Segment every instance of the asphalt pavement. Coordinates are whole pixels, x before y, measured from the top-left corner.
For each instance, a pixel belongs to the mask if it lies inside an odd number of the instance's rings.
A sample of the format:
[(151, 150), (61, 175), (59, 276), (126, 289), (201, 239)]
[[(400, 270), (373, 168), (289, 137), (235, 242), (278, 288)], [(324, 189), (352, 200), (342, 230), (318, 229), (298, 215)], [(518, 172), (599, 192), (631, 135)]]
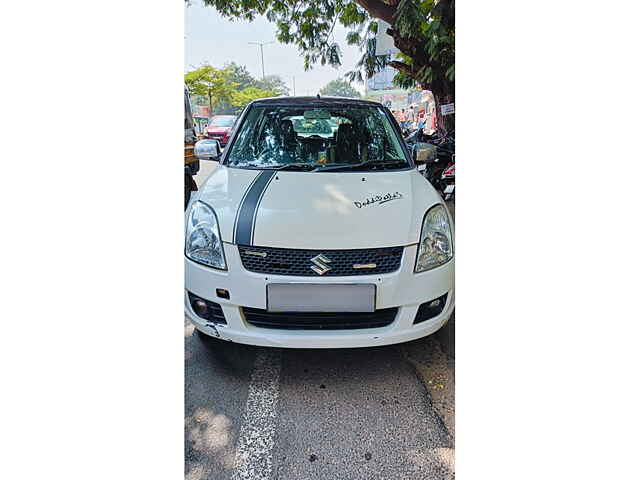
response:
[[(436, 335), (402, 345), (359, 349), (304, 350), (300, 349), (267, 349), (202, 338), (185, 320), (185, 473), (187, 479), (360, 479), (454, 479), (454, 460), (453, 399), (454, 385), (452, 345), (443, 345), (441, 339), (447, 336)], [(218, 164), (203, 161), (196, 181), (199, 186)]]

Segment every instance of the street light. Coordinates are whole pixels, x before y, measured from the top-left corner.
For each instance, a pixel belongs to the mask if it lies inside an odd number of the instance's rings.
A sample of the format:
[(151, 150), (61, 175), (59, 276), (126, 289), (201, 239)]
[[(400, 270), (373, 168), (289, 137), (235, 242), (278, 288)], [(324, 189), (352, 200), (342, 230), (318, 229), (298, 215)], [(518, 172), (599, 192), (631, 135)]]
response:
[(275, 41), (272, 41), (268, 42), (262, 42), (264, 43), (258, 42), (247, 42), (250, 44), (256, 45), (260, 47), (262, 65), (262, 69), (263, 81), (265, 77), (264, 64), (263, 46), (266, 45), (270, 44), (275, 43)]

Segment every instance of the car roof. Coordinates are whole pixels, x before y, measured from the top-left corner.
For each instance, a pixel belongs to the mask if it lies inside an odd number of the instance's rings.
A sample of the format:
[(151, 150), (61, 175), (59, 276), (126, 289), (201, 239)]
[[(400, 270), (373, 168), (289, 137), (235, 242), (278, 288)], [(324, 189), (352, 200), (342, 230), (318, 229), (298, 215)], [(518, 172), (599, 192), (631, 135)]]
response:
[(383, 107), (381, 103), (372, 101), (355, 98), (349, 98), (325, 96), (299, 96), (297, 97), (275, 97), (258, 99), (253, 101), (250, 105), (266, 105), (289, 106), (327, 106), (325, 107), (340, 105), (369, 106)]

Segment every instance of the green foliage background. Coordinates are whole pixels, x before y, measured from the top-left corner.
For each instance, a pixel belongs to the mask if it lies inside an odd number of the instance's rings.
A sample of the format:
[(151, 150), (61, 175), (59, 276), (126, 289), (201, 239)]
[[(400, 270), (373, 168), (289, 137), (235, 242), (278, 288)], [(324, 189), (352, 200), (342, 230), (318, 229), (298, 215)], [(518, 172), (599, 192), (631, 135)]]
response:
[[(432, 90), (436, 96), (453, 96), (455, 76), (455, 0), (449, 0), (331, 0), (203, 0), (205, 5), (213, 7), (222, 15), (231, 19), (252, 20), (261, 14), (276, 25), (278, 42), (295, 45), (303, 55), (304, 68), (309, 69), (315, 64), (340, 66), (342, 53), (334, 35), (335, 26), (338, 22), (349, 30), (346, 39), (348, 44), (358, 46), (364, 54), (347, 76), (350, 80), (362, 81), (389, 65), (399, 70), (393, 82), (404, 88), (417, 87)], [(394, 43), (401, 52), (397, 59), (375, 55), (375, 36), (380, 25), (380, 19), (392, 25), (388, 31), (394, 39)]]
[(230, 113), (236, 113), (251, 101), (260, 98), (271, 97), (288, 94), (288, 90), (282, 79), (275, 75), (267, 77), (263, 80), (257, 80), (250, 75), (244, 66), (238, 66), (234, 62), (221, 69), (206, 64), (185, 74), (184, 80), (194, 103), (209, 106), (211, 113), (225, 114)]
[(321, 95), (330, 96), (344, 97), (351, 98), (360, 98), (361, 96), (359, 92), (347, 81), (343, 79), (335, 79), (326, 84), (319, 92)]

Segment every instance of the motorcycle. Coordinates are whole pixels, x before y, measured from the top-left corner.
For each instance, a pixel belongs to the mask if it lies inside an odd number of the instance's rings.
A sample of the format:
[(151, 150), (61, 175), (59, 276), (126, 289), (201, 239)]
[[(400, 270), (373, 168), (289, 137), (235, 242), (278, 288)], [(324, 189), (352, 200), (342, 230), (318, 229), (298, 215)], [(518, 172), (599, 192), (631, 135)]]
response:
[[(445, 200), (453, 198), (455, 187), (455, 139), (453, 130), (443, 135), (427, 135), (423, 131), (419, 130), (404, 138), (405, 142), (408, 146), (414, 160), (418, 165), (418, 169), (422, 174), (441, 194)], [(445, 171), (449, 170), (453, 165), (453, 170), (445, 176)]]
[[(455, 163), (445, 169), (442, 174), (439, 184), (440, 185), (436, 188), (440, 191), (443, 198), (446, 201), (455, 199)], [(453, 160), (455, 161), (455, 157)]]

